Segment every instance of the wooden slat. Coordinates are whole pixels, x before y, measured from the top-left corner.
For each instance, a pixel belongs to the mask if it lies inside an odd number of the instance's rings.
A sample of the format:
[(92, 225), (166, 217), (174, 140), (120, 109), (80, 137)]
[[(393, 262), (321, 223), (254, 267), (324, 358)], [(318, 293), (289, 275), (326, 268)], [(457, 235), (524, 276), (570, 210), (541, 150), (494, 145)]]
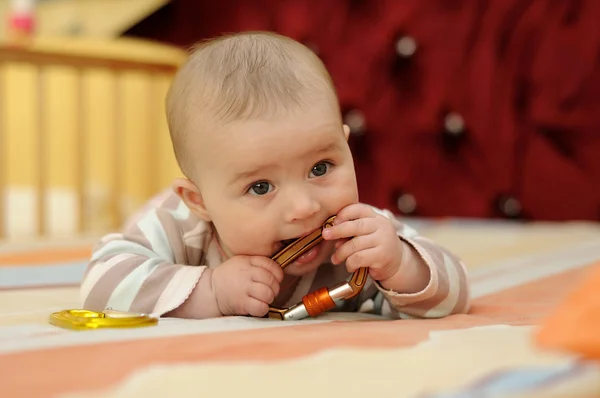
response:
[(6, 142), (5, 138), (6, 124), (6, 117), (4, 113), (5, 109), (5, 70), (2, 64), (0, 64), (0, 239), (4, 239), (7, 233), (6, 228), (6, 213), (8, 210), (6, 204), (6, 172), (5, 168), (7, 163), (6, 160)]
[(47, 134), (46, 127), (44, 105), (45, 101), (46, 71), (44, 67), (40, 66), (37, 70), (37, 106), (36, 110), (37, 116), (37, 130), (36, 151), (38, 159), (38, 166), (36, 194), (37, 212), (37, 225), (36, 229), (39, 237), (44, 236), (46, 231), (45, 224), (45, 207), (46, 181), (46, 172), (45, 168), (47, 164), (46, 147)]
[(121, 199), (122, 197), (123, 184), (124, 152), (122, 143), (125, 132), (124, 127), (123, 100), (123, 89), (122, 76), (115, 72), (114, 77), (115, 86), (114, 95), (114, 122), (115, 122), (113, 139), (115, 167), (114, 168), (114, 183), (111, 189), (111, 202), (112, 228), (118, 228), (122, 222), (123, 215)]
[(88, 135), (86, 119), (87, 116), (85, 103), (86, 95), (86, 89), (84, 77), (85, 70), (78, 68), (77, 75), (77, 94), (78, 98), (76, 115), (77, 119), (77, 152), (76, 157), (77, 169), (76, 171), (77, 175), (76, 190), (78, 211), (77, 228), (77, 233), (82, 233), (87, 230), (86, 215), (85, 211), (86, 195), (85, 182), (88, 174), (86, 150), (87, 146), (86, 144)]
[(147, 150), (149, 154), (148, 158), (149, 160), (147, 165), (149, 169), (147, 184), (150, 196), (156, 194), (158, 188), (157, 184), (158, 168), (165, 165), (161, 165), (157, 162), (158, 158), (158, 129), (160, 125), (157, 121), (157, 115), (161, 115), (160, 109), (157, 109), (156, 102), (154, 99), (158, 92), (157, 85), (159, 81), (159, 77), (154, 74), (150, 74), (148, 82), (148, 98), (150, 99), (147, 103), (147, 117), (145, 118), (147, 122), (148, 134)]

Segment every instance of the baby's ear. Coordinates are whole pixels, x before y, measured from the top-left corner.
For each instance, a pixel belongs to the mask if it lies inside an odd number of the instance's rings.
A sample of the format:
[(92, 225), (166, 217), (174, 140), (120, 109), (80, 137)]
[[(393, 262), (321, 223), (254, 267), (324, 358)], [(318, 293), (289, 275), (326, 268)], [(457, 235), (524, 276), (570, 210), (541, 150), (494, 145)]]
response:
[(347, 141), (349, 139), (350, 129), (348, 125), (344, 124), (343, 126), (344, 134), (346, 138)]
[(209, 222), (211, 221), (210, 217), (207, 211), (201, 194), (195, 184), (187, 178), (176, 178), (173, 183), (173, 189), (177, 195), (181, 198), (190, 210), (204, 221)]

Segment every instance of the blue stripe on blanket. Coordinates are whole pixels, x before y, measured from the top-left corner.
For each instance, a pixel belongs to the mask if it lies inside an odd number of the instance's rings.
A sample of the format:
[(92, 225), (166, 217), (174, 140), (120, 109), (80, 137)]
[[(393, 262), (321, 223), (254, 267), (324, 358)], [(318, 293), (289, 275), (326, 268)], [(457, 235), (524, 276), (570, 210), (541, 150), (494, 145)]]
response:
[(560, 365), (539, 367), (527, 367), (504, 371), (496, 372), (458, 391), (448, 393), (430, 394), (422, 396), (422, 398), (476, 398), (484, 397), (488, 398), (497, 397), (503, 397), (509, 394), (521, 393), (537, 389), (551, 385), (578, 374), (584, 368), (576, 363), (569, 362)]
[(87, 262), (72, 262), (56, 265), (50, 265), (46, 264), (42, 265), (12, 266), (4, 266), (0, 267), (0, 289), (22, 288), (44, 286), (55, 286), (74, 285), (79, 284), (83, 276)]

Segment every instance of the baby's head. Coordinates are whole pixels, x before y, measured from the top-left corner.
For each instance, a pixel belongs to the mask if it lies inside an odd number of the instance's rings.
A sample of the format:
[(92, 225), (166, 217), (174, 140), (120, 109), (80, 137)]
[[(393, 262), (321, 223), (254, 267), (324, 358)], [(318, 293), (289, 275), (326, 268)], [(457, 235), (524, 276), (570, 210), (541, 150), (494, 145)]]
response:
[[(204, 220), (212, 223), (218, 235), (220, 244), (228, 255), (271, 255), (282, 247), (284, 241), (301, 236), (319, 227), (329, 217), (348, 205), (359, 201), (353, 162), (347, 141), (349, 130), (342, 122), (335, 88), (325, 67), (312, 51), (294, 40), (271, 33), (252, 33), (230, 35), (204, 42), (197, 46), (175, 77), (167, 99), (167, 116), (176, 158), (186, 178), (175, 180), (174, 188), (192, 211)], [(286, 268), (287, 273), (301, 275), (315, 269), (332, 248), (328, 244), (315, 251), (317, 257), (304, 264), (295, 264)]]

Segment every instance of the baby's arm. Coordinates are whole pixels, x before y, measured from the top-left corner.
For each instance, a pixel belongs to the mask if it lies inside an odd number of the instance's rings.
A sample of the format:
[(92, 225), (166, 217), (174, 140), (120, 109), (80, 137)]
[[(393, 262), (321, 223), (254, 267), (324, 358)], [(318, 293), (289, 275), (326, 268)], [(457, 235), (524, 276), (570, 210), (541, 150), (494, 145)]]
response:
[[(470, 306), (469, 287), (467, 272), (464, 264), (456, 255), (427, 238), (421, 236), (413, 229), (398, 220), (391, 212), (376, 210), (381, 214), (390, 219), (404, 245), (403, 262), (401, 266), (414, 273), (406, 276), (407, 280), (419, 281), (418, 285), (425, 286), (421, 290), (409, 293), (400, 293), (385, 289), (380, 283), (375, 283), (380, 293), (379, 304), (382, 315), (404, 318), (441, 318), (449, 315), (468, 312)], [(428, 277), (428, 281), (423, 281), (424, 275)], [(425, 275), (421, 270), (428, 270)]]
[[(190, 230), (193, 224), (188, 220), (189, 214), (184, 214), (161, 207), (154, 207), (145, 212), (136, 223), (126, 228), (123, 233), (106, 235), (101, 241), (99, 246), (95, 249), (82, 281), (80, 293), (84, 308), (99, 311), (109, 308), (116, 310), (149, 313), (160, 316), (164, 315), (180, 307), (192, 295), (196, 304), (192, 311), (183, 312), (187, 317), (200, 318), (215, 316), (215, 308), (214, 297), (210, 288), (210, 270), (206, 265), (192, 266), (186, 264), (206, 264), (205, 232), (201, 230)], [(194, 245), (186, 245), (184, 240), (195, 241)]]

